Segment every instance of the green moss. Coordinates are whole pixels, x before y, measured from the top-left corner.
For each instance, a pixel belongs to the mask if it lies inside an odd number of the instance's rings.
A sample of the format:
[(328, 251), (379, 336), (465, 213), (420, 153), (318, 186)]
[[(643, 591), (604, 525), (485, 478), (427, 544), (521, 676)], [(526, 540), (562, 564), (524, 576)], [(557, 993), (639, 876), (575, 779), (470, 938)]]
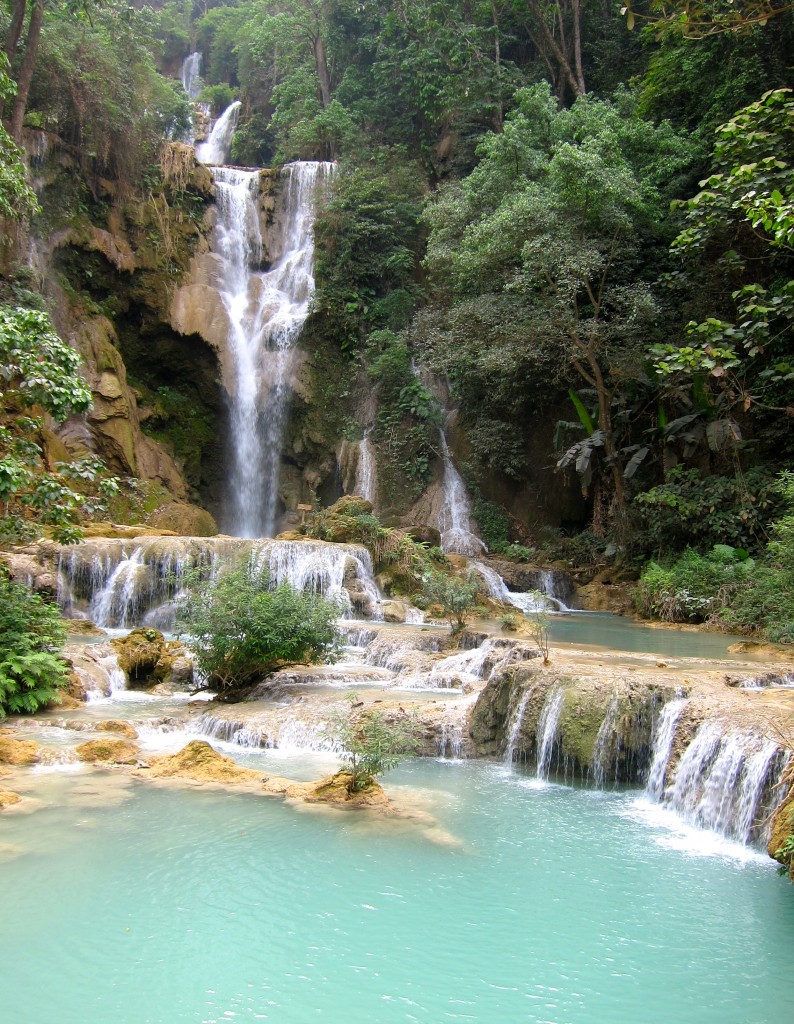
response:
[(605, 717), (611, 696), (610, 692), (599, 690), (584, 690), (580, 680), (566, 678), (559, 681), (565, 688), (563, 704), (559, 722), (559, 734), (564, 757), (574, 760), (584, 769), (592, 764), (597, 736)]

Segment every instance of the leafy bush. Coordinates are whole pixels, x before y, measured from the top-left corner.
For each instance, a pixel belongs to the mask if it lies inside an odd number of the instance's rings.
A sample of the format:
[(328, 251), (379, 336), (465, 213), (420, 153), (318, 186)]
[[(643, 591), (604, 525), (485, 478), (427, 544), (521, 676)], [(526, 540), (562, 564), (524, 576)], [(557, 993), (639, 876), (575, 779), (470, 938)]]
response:
[(395, 767), (398, 763), (417, 749), (419, 732), (417, 722), (411, 717), (388, 721), (383, 712), (370, 709), (355, 715), (353, 697), (349, 713), (338, 718), (334, 724), (334, 738), (341, 743), (344, 749), (342, 760), (347, 763), (351, 776), (348, 788), (350, 792), (359, 792), (374, 782), (378, 776)]
[(762, 561), (752, 567), (744, 586), (736, 592), (722, 617), (727, 626), (749, 632), (758, 632), (774, 642), (794, 643), (794, 474), (787, 472), (781, 474), (777, 487), (790, 510), (771, 526), (771, 538)]
[(478, 603), (479, 576), (471, 570), (465, 580), (432, 569), (423, 579), (423, 594), (428, 603), (440, 605), (454, 632), (460, 631), (464, 626), (468, 617)]
[(187, 600), (180, 614), (179, 629), (190, 636), (190, 647), (194, 651), (196, 666), (209, 685), (224, 691), (235, 691), (252, 684), (284, 665), (304, 662), (317, 663), (334, 655), (337, 642), (336, 619), (340, 611), (335, 604), (317, 595), (299, 593), (284, 583), (273, 588), (267, 575), (247, 567), (225, 572), (209, 584), (196, 579), (190, 581)]
[(702, 621), (725, 607), (736, 587), (747, 582), (754, 564), (745, 551), (725, 545), (716, 545), (708, 555), (701, 555), (689, 548), (669, 568), (652, 561), (643, 572), (635, 592), (635, 599), (638, 610), (646, 616), (672, 622)]
[(31, 593), (27, 587), (11, 582), (4, 571), (0, 571), (0, 720), (10, 713), (32, 713), (42, 706), (58, 700), (58, 691), (68, 683), (69, 675), (68, 665), (57, 653), (64, 645), (65, 631), (56, 608), (44, 602), (40, 596)]
[(688, 545), (706, 549), (719, 542), (754, 551), (762, 547), (767, 524), (781, 504), (773, 475), (760, 467), (751, 468), (745, 475), (732, 477), (704, 476), (696, 470), (676, 467), (668, 473), (666, 482), (636, 496), (634, 503), (639, 509), (643, 526), (638, 540), (646, 550), (680, 550)]

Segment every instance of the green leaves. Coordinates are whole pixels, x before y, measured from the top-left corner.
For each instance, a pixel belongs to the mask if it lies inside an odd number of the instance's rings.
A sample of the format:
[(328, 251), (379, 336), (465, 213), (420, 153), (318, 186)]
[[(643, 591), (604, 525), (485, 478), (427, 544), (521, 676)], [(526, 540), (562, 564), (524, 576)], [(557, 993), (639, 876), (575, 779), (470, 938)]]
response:
[(68, 683), (69, 672), (68, 665), (58, 654), (65, 640), (65, 632), (56, 607), (47, 604), (37, 595), (32, 594), (27, 587), (10, 582), (5, 571), (0, 569), (0, 719), (10, 713), (33, 713), (41, 706), (57, 700), (59, 690)]
[(212, 582), (196, 578), (188, 581), (189, 593), (179, 620), (180, 629), (189, 634), (198, 669), (210, 685), (225, 690), (235, 690), (263, 679), (278, 667), (299, 662), (316, 663), (335, 654), (337, 638), (335, 623), (339, 610), (335, 604), (316, 595), (298, 593), (286, 584), (272, 587), (267, 573), (246, 567), (225, 572)]

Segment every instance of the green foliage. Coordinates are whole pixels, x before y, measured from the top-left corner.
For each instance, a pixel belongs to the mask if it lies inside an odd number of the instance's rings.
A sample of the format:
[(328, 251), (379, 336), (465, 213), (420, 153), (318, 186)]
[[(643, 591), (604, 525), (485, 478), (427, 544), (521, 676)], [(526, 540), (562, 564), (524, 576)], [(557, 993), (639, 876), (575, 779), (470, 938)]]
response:
[(418, 721), (406, 715), (398, 718), (388, 717), (379, 710), (370, 709), (356, 713), (356, 695), (352, 695), (350, 711), (337, 717), (328, 733), (344, 747), (341, 758), (352, 774), (348, 789), (351, 793), (360, 792), (376, 781), (379, 776), (392, 769), (418, 749), (420, 731)]
[(729, 606), (722, 615), (722, 619), (729, 628), (737, 628), (747, 632), (758, 632), (773, 642), (794, 643), (794, 474), (785, 471), (781, 476), (778, 485), (779, 491), (787, 507), (787, 512), (773, 523), (770, 529), (771, 538), (762, 558), (754, 564), (746, 582), (733, 596)]
[(69, 682), (69, 666), (58, 654), (65, 641), (65, 631), (56, 608), (44, 602), (40, 596), (32, 594), (27, 587), (10, 582), (6, 573), (4, 569), (0, 573), (0, 720), (10, 713), (33, 713), (40, 707), (57, 701), (59, 692)]
[(698, 471), (676, 467), (668, 473), (666, 482), (636, 496), (633, 503), (640, 513), (639, 542), (645, 550), (676, 551), (690, 545), (706, 551), (716, 544), (724, 543), (756, 552), (763, 546), (768, 526), (780, 504), (780, 496), (771, 473), (759, 467), (733, 477), (705, 476)]
[(161, 47), (155, 37), (157, 22), (150, 8), (137, 9), (117, 0), (94, 6), (89, 20), (77, 16), (65, 5), (49, 10), (43, 24), (36, 71), (27, 103), (27, 120), (54, 131), (75, 150), (83, 170), (112, 176), (126, 188), (139, 181), (145, 169), (153, 163), (163, 137), (180, 137), (189, 126), (189, 104), (180, 84), (157, 73), (154, 53)]
[[(0, 216), (14, 220), (38, 212), (39, 206), (35, 193), (26, 180), (25, 167), (23, 161), (23, 154), (6, 130), (0, 124)], [(16, 91), (16, 86), (7, 75), (8, 63), (5, 54), (0, 54), (0, 104), (9, 101)]]
[(91, 394), (78, 373), (80, 359), (76, 351), (64, 343), (54, 331), (46, 313), (31, 309), (0, 307), (0, 379), (4, 383), (0, 398), (0, 542), (27, 539), (39, 535), (43, 527), (49, 527), (59, 542), (71, 543), (79, 539), (78, 520), (101, 512), (118, 488), (115, 478), (107, 477), (103, 462), (90, 457), (68, 464), (59, 464), (53, 472), (45, 469), (41, 439), (42, 420), (28, 414), (33, 407), (40, 408), (59, 421), (90, 408)]
[(198, 100), (211, 106), (213, 115), (217, 117), (237, 98), (233, 89), (226, 83), (220, 83), (215, 85), (208, 85), (203, 88)]
[(432, 569), (425, 575), (423, 583), (423, 597), (431, 604), (436, 604), (441, 607), (454, 632), (462, 630), (468, 618), (477, 606), (480, 580), (477, 574), (472, 571), (463, 579)]
[(340, 610), (332, 603), (317, 595), (298, 593), (285, 584), (273, 587), (266, 573), (246, 567), (222, 573), (213, 581), (195, 579), (188, 582), (188, 596), (179, 617), (179, 629), (190, 636), (190, 644), (199, 672), (210, 687), (217, 687), (221, 692), (238, 691), (262, 679), (279, 667), (300, 662), (315, 663), (334, 656), (337, 640), (335, 622)]
[(635, 591), (635, 598), (638, 610), (644, 615), (670, 622), (703, 621), (728, 603), (729, 595), (739, 587), (745, 586), (754, 564), (743, 551), (719, 544), (706, 556), (689, 549), (667, 568), (652, 561), (644, 570)]

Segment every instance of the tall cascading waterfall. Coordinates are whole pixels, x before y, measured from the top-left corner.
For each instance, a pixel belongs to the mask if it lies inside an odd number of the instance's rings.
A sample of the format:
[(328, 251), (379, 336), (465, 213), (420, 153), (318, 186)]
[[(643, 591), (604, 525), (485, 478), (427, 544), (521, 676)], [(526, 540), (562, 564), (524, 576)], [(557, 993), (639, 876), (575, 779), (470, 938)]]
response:
[(196, 147), (196, 158), (202, 163), (209, 165), (223, 165), (226, 159), (238, 121), (241, 105), (241, 101), (235, 101), (227, 108), (214, 124), (207, 140)]
[(229, 321), (228, 351), (232, 362), (232, 379), (226, 382), (230, 397), (230, 433), (231, 455), (228, 531), (242, 537), (270, 536), (274, 533), (283, 432), (291, 394), (296, 342), (307, 317), (314, 288), (313, 267), (314, 196), (319, 182), (332, 173), (332, 163), (302, 162), (285, 166), (282, 171), (284, 186), (284, 232), (281, 256), (272, 269), (264, 273), (258, 269), (263, 257), (263, 244), (258, 215), (259, 171), (214, 167), (218, 213), (215, 246), (220, 259), (219, 293)]
[(440, 439), (443, 461), (442, 493), (443, 497), (442, 504), (438, 519), (438, 527), (441, 537), (441, 546), (443, 551), (456, 553), (467, 556), (474, 556), (482, 554), (486, 551), (486, 545), (475, 533), (469, 498), (464, 482), (454, 464), (444, 430), (440, 430)]
[(202, 88), (200, 73), (202, 56), (200, 52), (192, 52), (183, 60), (181, 78), (183, 88), (188, 97), (192, 101), (197, 100)]
[(377, 500), (377, 466), (374, 449), (369, 439), (367, 432), (358, 444), (358, 459), (355, 478), (355, 493), (375, 505)]

